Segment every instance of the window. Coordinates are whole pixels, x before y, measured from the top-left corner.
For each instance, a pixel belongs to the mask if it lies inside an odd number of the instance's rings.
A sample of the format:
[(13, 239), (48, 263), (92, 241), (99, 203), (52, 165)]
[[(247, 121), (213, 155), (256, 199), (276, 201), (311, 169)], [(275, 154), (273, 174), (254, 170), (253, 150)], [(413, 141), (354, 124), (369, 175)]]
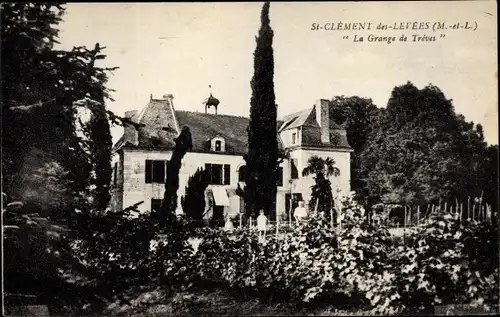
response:
[(296, 159), (292, 159), (290, 160), (291, 168), (291, 179), (298, 179), (298, 172)]
[(207, 163), (206, 165), (205, 163), (205, 169), (207, 172), (208, 177), (210, 181), (210, 184), (221, 185), (229, 185), (230, 183), (230, 165), (228, 164), (211, 164)]
[(215, 151), (221, 151), (222, 143), (220, 140), (216, 140), (218, 141), (215, 141)]
[(118, 163), (116, 163), (114, 164), (113, 177), (113, 183), (115, 187), (117, 184), (117, 173)]
[(292, 133), (292, 144), (296, 144), (297, 140), (297, 133)]
[(209, 139), (210, 150), (216, 152), (224, 152), (225, 150), (225, 146), (224, 139), (221, 137), (214, 137), (216, 138)]
[(160, 212), (162, 201), (162, 199), (151, 199), (151, 212)]
[(168, 162), (169, 161), (163, 160), (146, 160), (145, 178), (145, 182), (148, 183), (164, 183), (166, 179), (167, 166)]
[(248, 166), (244, 165), (240, 167), (238, 171), (238, 181), (241, 182), (246, 182), (247, 178), (247, 167)]
[(278, 167), (278, 181), (277, 185), (279, 186), (283, 186), (283, 169), (282, 167)]

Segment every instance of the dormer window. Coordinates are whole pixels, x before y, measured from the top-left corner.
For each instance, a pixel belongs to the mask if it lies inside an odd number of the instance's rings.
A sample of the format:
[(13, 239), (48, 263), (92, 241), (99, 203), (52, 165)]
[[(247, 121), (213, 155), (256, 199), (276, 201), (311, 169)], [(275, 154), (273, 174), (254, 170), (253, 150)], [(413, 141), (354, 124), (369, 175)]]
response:
[(292, 133), (292, 144), (296, 144), (297, 142), (297, 133)]
[(210, 145), (211, 151), (218, 152), (225, 152), (225, 140), (221, 137), (217, 136), (219, 137), (215, 137), (210, 140)]

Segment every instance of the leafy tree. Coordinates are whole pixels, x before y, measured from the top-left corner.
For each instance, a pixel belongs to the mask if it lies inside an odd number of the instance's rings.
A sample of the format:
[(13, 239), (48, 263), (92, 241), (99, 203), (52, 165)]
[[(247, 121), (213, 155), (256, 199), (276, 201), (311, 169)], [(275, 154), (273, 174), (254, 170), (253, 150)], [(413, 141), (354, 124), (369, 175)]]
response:
[(464, 168), (461, 163), (460, 150), (460, 142), (461, 135), (452, 104), (437, 87), (430, 85), (420, 90), (408, 82), (407, 84), (394, 88), (386, 110), (381, 112), (379, 116), (379, 122), (375, 123), (373, 131), (370, 136), (370, 141), (360, 156), (363, 167), (361, 173), (365, 173), (366, 186), (370, 191), (369, 195), (372, 201), (379, 201), (410, 204), (415, 203), (436, 202), (440, 199), (453, 201), (462, 195), (461, 191), (463, 180)]
[(189, 127), (184, 126), (179, 135), (175, 140), (175, 145), (171, 159), (167, 167), (167, 177), (165, 183), (165, 190), (160, 213), (158, 214), (160, 225), (163, 228), (173, 220), (174, 213), (177, 207), (177, 191), (179, 187), (179, 174), (183, 158), (188, 151), (192, 149), (192, 140)]
[(354, 96), (349, 97), (341, 96), (335, 96), (330, 102), (330, 119), (344, 126), (346, 130), (348, 141), (354, 151), (351, 155), (351, 186), (352, 190), (356, 191), (361, 198), (367, 195), (363, 180), (366, 176), (366, 170), (361, 169), (360, 154), (370, 141), (369, 137), (378, 117), (380, 110), (373, 103), (371, 99)]
[(279, 160), (277, 137), (277, 107), (275, 103), (274, 84), (274, 63), (272, 43), (273, 39), (273, 31), (270, 26), (269, 11), (270, 3), (266, 2), (263, 7), (261, 14), (261, 26), (256, 40), (257, 44), (254, 54), (254, 74), (251, 81), (252, 93), (250, 111), (250, 123), (248, 129), (248, 152), (245, 158), (248, 173), (248, 177), (245, 192), (246, 215), (256, 215), (259, 209), (264, 209), (265, 214), (269, 215), (271, 207), (276, 198)]
[[(55, 49), (58, 33), (58, 25), (64, 13), (63, 4), (51, 3), (2, 3), (1, 55), (2, 113), (2, 174), (5, 196), (8, 201), (22, 201), (22, 208), (13, 212), (8, 211), (4, 218), (11, 227), (5, 245), (6, 262), (5, 275), (16, 278), (8, 286), (9, 293), (23, 292), (36, 295), (41, 302), (56, 301), (66, 294), (67, 284), (60, 270), (73, 276), (77, 273), (89, 272), (89, 268), (84, 268), (75, 260), (72, 247), (67, 245), (73, 232), (66, 230), (65, 220), (73, 225), (74, 233), (81, 235), (88, 225), (79, 219), (81, 214), (104, 208), (109, 198), (111, 136), (109, 132), (109, 119), (116, 123), (121, 119), (105, 109), (105, 101), (110, 98), (111, 90), (106, 87), (109, 72), (117, 68), (102, 68), (96, 64), (105, 57), (99, 44), (92, 49), (84, 47), (74, 47), (69, 51)], [(80, 116), (82, 112), (90, 112), (90, 121)], [(94, 236), (86, 238), (93, 241)]]
[(308, 160), (307, 166), (303, 169), (302, 174), (303, 176), (314, 175), (315, 184), (311, 186), (312, 192), (309, 207), (310, 210), (314, 210), (317, 203), (318, 207), (317, 211), (324, 212), (327, 219), (330, 218), (330, 214), (333, 206), (333, 193), (329, 177), (340, 175), (340, 171), (335, 165), (335, 161), (331, 158), (324, 159), (317, 156), (311, 156)]
[[(493, 210), (498, 210), (499, 178), (498, 180), (499, 157), (499, 150), (498, 145), (489, 145), (486, 150), (486, 157), (484, 161), (483, 166), (482, 179), (484, 179), (483, 184), (485, 201), (491, 204)], [(498, 222), (498, 213), (494, 214), (496, 215)]]
[[(5, 157), (3, 167), (4, 183), (7, 194), (13, 197), (23, 198), (25, 187), (20, 180), (30, 177), (26, 168), (28, 156), (24, 154), (39, 150), (45, 152), (45, 156), (58, 163), (65, 170), (64, 174), (69, 183), (67, 194), (73, 197), (74, 201), (68, 200), (67, 215), (78, 205), (86, 204), (87, 196), (94, 196), (94, 201), (101, 201), (100, 206), (105, 206), (110, 197), (108, 193), (111, 167), (105, 168), (111, 158), (105, 148), (110, 148), (110, 137), (108, 119), (109, 113), (105, 108), (104, 100), (110, 98), (109, 94), (110, 90), (105, 87), (108, 72), (116, 68), (101, 68), (95, 65), (96, 61), (104, 58), (98, 45), (92, 50), (82, 47), (75, 47), (70, 51), (55, 50), (54, 46), (57, 42), (58, 26), (64, 12), (63, 4), (39, 3), (11, 3), (2, 5), (3, 22), (2, 33), (2, 83), (3, 90), (2, 111), (2, 124), (4, 133), (2, 139)], [(83, 136), (77, 133), (78, 112), (81, 107), (88, 109), (94, 113), (100, 113), (99, 128), (91, 135), (86, 129)], [(98, 148), (102, 151), (94, 155), (87, 151), (90, 147)], [(92, 178), (99, 178), (100, 182), (94, 182)]]
[(203, 219), (205, 208), (205, 191), (210, 183), (207, 177), (207, 174), (203, 168), (199, 168), (193, 175), (189, 177), (187, 185), (185, 191), (185, 196), (182, 197), (181, 201), (183, 210), (185, 214), (189, 217), (194, 220), (200, 221)]

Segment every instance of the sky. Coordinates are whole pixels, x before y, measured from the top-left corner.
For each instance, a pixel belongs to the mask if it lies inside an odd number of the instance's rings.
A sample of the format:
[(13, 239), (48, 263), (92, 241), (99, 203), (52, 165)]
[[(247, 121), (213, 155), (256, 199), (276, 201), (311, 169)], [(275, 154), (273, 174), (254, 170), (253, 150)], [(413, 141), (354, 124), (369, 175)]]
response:
[[(469, 120), (483, 125), (488, 143), (498, 144), (498, 113), (497, 18), (496, 1), (390, 2), (270, 3), (270, 18), (274, 36), (273, 42), (275, 69), (274, 80), (278, 117), (311, 107), (317, 99), (329, 99), (339, 95), (371, 98), (377, 107), (385, 107), (393, 88), (411, 81), (420, 89), (429, 84), (437, 85), (448, 99), (452, 99), (456, 112), (464, 115)], [(141, 110), (151, 97), (160, 98), (165, 94), (173, 94), (175, 109), (204, 112), (203, 100), (211, 93), (220, 100), (219, 113), (243, 116), (249, 116), (255, 40), (260, 24), (261, 3), (73, 3), (65, 5), (67, 9), (60, 27), (60, 47), (70, 49), (74, 46), (85, 45), (93, 49), (96, 42), (105, 47), (106, 58), (102, 66), (119, 66), (110, 77), (108, 87), (116, 90), (112, 95), (115, 101), (108, 103), (108, 108), (120, 116), (129, 110)], [(346, 30), (330, 30), (340, 23), (373, 23), (370, 30)], [(397, 37), (393, 43), (368, 41), (369, 35), (380, 37)], [(431, 29), (435, 22), (444, 22), (449, 29), (435, 32)], [(414, 23), (429, 23), (430, 29), (412, 30)], [(112, 131), (115, 143), (121, 135), (122, 128), (116, 126)], [(429, 38), (434, 41), (412, 42), (413, 35)], [(464, 27), (465, 22), (473, 26), (472, 30), (451, 28), (457, 23)], [(376, 28), (380, 23), (397, 27), (381, 31)], [(321, 30), (312, 30), (313, 23), (325, 27)], [(407, 36), (407, 42), (397, 41), (403, 34)], [(401, 31), (401, 23), (411, 28)]]

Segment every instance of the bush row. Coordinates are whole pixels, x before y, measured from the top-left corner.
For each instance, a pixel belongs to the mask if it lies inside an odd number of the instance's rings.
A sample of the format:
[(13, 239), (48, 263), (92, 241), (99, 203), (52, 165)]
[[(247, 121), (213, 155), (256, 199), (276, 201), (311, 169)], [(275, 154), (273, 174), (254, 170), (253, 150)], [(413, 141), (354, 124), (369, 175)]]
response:
[[(328, 220), (315, 215), (283, 238), (277, 239), (271, 234), (263, 244), (259, 242), (255, 231), (238, 228), (231, 233), (211, 228), (197, 228), (184, 219), (175, 221), (166, 233), (160, 234), (157, 223), (147, 213), (135, 218), (127, 217), (126, 213), (87, 216), (80, 218), (78, 235), (72, 238), (72, 257), (86, 267), (79, 269), (87, 282), (76, 283), (88, 285), (89, 281), (105, 298), (126, 294), (132, 286), (158, 284), (178, 290), (198, 284), (210, 285), (219, 284), (243, 294), (264, 296), (277, 300), (281, 299), (307, 305), (325, 302), (344, 310), (346, 303), (360, 309), (371, 308), (373, 313), (388, 314), (430, 312), (435, 305), (465, 303), (490, 305), (498, 300), (498, 245), (496, 225), (472, 222), (462, 224), (453, 215), (444, 213), (433, 215), (417, 230), (406, 235), (404, 239), (394, 239), (385, 227), (368, 225), (365, 210), (348, 197), (341, 205), (342, 227), (333, 234)], [(194, 236), (202, 239), (195, 251), (188, 240)], [(56, 265), (58, 272), (61, 265)]]
[(342, 226), (336, 235), (330, 231), (328, 222), (317, 216), (313, 217), (284, 240), (277, 240), (272, 236), (264, 243), (259, 243), (255, 233), (244, 231), (232, 235), (216, 230), (205, 230), (204, 239), (195, 255), (190, 257), (193, 273), (191, 279), (213, 281), (244, 292), (266, 294), (307, 303), (327, 301), (342, 308), (342, 304), (353, 303), (358, 307), (370, 307), (374, 313), (386, 314), (409, 313), (430, 313), (435, 305), (466, 303), (477, 305), (487, 305), (497, 301), (498, 251), (496, 230), (493, 225), (474, 223), (461, 224), (453, 215), (444, 213), (434, 215), (420, 228), (406, 237), (403, 241), (392, 238), (386, 228), (366, 224), (365, 210), (349, 198), (342, 203)]

